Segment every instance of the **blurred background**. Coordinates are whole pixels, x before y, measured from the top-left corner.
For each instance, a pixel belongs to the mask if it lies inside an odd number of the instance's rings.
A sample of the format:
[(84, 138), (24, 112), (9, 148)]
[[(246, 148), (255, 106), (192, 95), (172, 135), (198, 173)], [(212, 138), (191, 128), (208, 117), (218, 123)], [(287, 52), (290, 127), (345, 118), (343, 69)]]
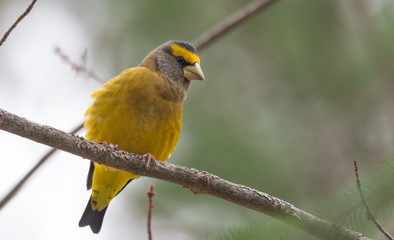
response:
[[(194, 83), (184, 106), (184, 121), (180, 141), (169, 162), (211, 172), (227, 180), (255, 188), (287, 201), (322, 218), (333, 221), (377, 239), (385, 239), (366, 218), (356, 187), (353, 160), (358, 161), (364, 192), (377, 216), (385, 227), (394, 234), (393, 208), (394, 154), (394, 2), (386, 0), (320, 0), (278, 2), (200, 52), (201, 64), (207, 81)], [(54, 52), (56, 46), (72, 60), (80, 64), (82, 55), (87, 56), (86, 66), (106, 82), (126, 68), (135, 67), (150, 51), (163, 42), (173, 39), (193, 42), (203, 33), (243, 6), (251, 2), (246, 0), (196, 1), (77, 0), (59, 1), (39, 0), (29, 15), (20, 23), (0, 49), (0, 108), (40, 123), (69, 131), (84, 120), (84, 112), (91, 102), (90, 96), (102, 83), (77, 73)], [(152, 224), (153, 239), (316, 239), (311, 236), (272, 218), (213, 197), (193, 194), (180, 186), (145, 177), (130, 184), (125, 191), (112, 201), (99, 236), (92, 234), (89, 228), (79, 228), (78, 223), (90, 194), (84, 186), (89, 162), (63, 152), (58, 152), (37, 172), (13, 200), (0, 211), (0, 239), (147, 239), (146, 227), (148, 203), (146, 193), (151, 182), (156, 183)], [(0, 130), (0, 197), (4, 196), (49, 148)], [(32, 1), (0, 0), (0, 36), (4, 34)]]

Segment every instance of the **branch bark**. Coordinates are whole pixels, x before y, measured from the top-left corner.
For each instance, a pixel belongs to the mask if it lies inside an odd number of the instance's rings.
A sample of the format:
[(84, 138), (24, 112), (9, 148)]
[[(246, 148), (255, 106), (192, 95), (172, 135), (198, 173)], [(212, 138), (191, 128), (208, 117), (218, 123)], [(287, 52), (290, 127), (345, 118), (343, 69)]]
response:
[(58, 149), (65, 151), (96, 162), (102, 164), (132, 173), (137, 175), (141, 175), (163, 180), (187, 187), (196, 194), (208, 194), (263, 213), (299, 228), (322, 239), (365, 240), (369, 239), (361, 234), (350, 230), (336, 224), (323, 220), (295, 207), (291, 204), (270, 195), (242, 185), (236, 184), (220, 178), (208, 172), (176, 165), (169, 163), (158, 161), (156, 166), (145, 168), (145, 162), (140, 155), (110, 148), (101, 144), (93, 142), (81, 137), (61, 131), (51, 127), (38, 124), (0, 109), (0, 129)]

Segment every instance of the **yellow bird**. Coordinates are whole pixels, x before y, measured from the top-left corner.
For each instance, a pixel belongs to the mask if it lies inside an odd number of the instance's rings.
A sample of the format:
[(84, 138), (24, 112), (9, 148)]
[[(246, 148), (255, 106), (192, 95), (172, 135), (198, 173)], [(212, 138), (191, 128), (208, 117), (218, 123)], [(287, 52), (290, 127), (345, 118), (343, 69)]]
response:
[[(166, 161), (171, 155), (177, 144), (181, 130), (183, 105), (190, 87), (192, 80), (204, 80), (204, 76), (200, 66), (200, 60), (196, 50), (191, 44), (180, 41), (168, 41), (149, 53), (137, 67), (125, 70), (119, 75), (102, 86), (102, 88), (93, 94), (94, 102), (86, 112), (87, 119), (85, 125), (87, 139), (97, 142), (109, 142), (117, 145), (119, 149), (143, 155), (148, 159)], [(91, 162), (87, 180), (87, 189), (92, 188), (91, 196), (79, 223), (80, 228), (89, 225), (94, 234), (100, 231), (105, 213), (110, 202), (129, 182), (139, 176), (99, 164)]]

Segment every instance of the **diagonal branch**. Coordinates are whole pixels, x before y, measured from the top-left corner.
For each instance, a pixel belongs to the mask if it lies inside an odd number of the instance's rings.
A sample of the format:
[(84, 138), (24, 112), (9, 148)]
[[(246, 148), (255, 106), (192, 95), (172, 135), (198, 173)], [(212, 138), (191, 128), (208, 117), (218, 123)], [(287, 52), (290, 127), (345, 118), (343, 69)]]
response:
[(369, 239), (361, 234), (350, 230), (338, 225), (316, 217), (282, 200), (251, 188), (227, 181), (207, 172), (176, 165), (164, 162), (158, 161), (155, 167), (145, 167), (145, 162), (140, 155), (112, 149), (104, 145), (87, 140), (82, 137), (75, 136), (48, 126), (44, 126), (12, 114), (0, 109), (0, 129), (29, 139), (79, 156), (93, 161), (102, 164), (132, 173), (137, 175), (141, 175), (163, 180), (187, 187), (196, 194), (208, 194), (263, 213), (299, 228), (322, 239), (365, 240)]
[(28, 7), (23, 14), (18, 17), (18, 18), (14, 23), (3, 36), (1, 40), (0, 41), (0, 47), (4, 43), (10, 34), (14, 29), (23, 19), (25, 17), (29, 14), (35, 4), (37, 0), (33, 0), (31, 4)]
[(270, 6), (279, 0), (257, 0), (259, 1), (254, 1), (242, 8), (237, 11), (218, 24), (211, 29), (200, 35), (200, 36), (195, 42), (194, 40), (194, 44), (198, 51), (200, 51), (204, 48), (209, 44), (210, 44), (217, 39), (224, 36), (224, 35), (238, 26), (244, 22), (249, 19), (260, 11)]
[(394, 239), (393, 236), (391, 236), (389, 232), (387, 232), (374, 215), (366, 200), (364, 195), (362, 191), (361, 184), (358, 171), (357, 161), (354, 161), (354, 165), (356, 178), (356, 181), (359, 193), (363, 204), (366, 210), (367, 215), (368, 219), (373, 221), (373, 222), (380, 231), (381, 232), (388, 238), (386, 239), (392, 240)]
[[(28, 172), (11, 190), (11, 191), (7, 193), (5, 197), (0, 201), (0, 210), (12, 199), (15, 194), (19, 192), (19, 191), (22, 187), (33, 174), (55, 153), (56, 150), (57, 149), (53, 148), (47, 152)], [(71, 134), (76, 134), (79, 130), (83, 128), (83, 123), (71, 130)]]
[[(225, 35), (227, 33), (244, 22), (248, 19), (253, 16), (258, 12), (265, 9), (273, 3), (279, 0), (256, 0), (237, 11), (211, 29), (206, 32), (202, 33), (199, 38), (195, 42), (195, 47), (200, 51), (204, 48)], [(44, 156), (11, 190), (0, 202), (0, 209), (12, 199), (19, 190), (35, 171), (55, 152), (56, 152), (56, 149), (52, 149), (44, 155)], [(89, 76), (101, 81), (94, 72), (87, 70), (83, 65), (79, 65), (75, 63), (70, 61), (68, 57), (58, 48), (54, 50), (64, 61), (72, 66), (72, 68), (78, 72), (80, 71), (84, 72)], [(75, 133), (84, 127), (82, 122), (72, 133)], [(36, 0), (31, 4), (28, 9), (22, 16), (26, 16), (31, 9), (33, 4)], [(13, 24), (13, 28), (15, 27), (17, 23)]]

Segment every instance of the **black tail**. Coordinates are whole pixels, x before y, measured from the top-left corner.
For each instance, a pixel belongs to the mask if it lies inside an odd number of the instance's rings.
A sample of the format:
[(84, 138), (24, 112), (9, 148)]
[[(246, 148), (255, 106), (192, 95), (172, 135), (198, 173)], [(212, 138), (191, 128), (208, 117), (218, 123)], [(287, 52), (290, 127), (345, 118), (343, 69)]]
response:
[(90, 190), (92, 187), (93, 175), (95, 167), (93, 161), (91, 161), (89, 170), (87, 178), (87, 190)]
[(101, 211), (96, 210), (92, 210), (91, 205), (91, 198), (90, 198), (87, 205), (85, 210), (81, 218), (79, 223), (79, 227), (90, 226), (91, 230), (95, 233), (99, 233), (99, 232), (101, 228), (104, 216), (108, 206)]

